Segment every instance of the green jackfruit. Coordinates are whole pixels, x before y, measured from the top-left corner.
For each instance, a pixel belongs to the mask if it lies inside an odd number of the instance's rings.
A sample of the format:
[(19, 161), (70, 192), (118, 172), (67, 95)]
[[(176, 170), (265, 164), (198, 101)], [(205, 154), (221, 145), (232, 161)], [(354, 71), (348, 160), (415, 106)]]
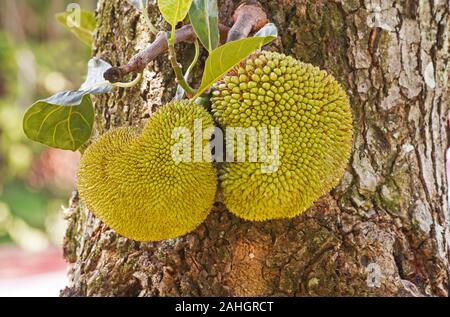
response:
[[(246, 156), (246, 161), (223, 163), (219, 173), (224, 201), (229, 210), (244, 219), (260, 221), (278, 218), (290, 218), (298, 215), (312, 205), (316, 200), (336, 186), (343, 173), (351, 153), (352, 141), (352, 116), (347, 96), (345, 92), (334, 78), (318, 68), (282, 54), (270, 52), (263, 52), (253, 55), (239, 65), (220, 81), (216, 84), (212, 102), (212, 112), (227, 134), (227, 149), (232, 138), (229, 128), (254, 128), (261, 142), (250, 142), (249, 134), (244, 134), (244, 141), (231, 146), (234, 155), (240, 149)], [(273, 155), (274, 168), (267, 168), (268, 153), (278, 149), (278, 156)], [(253, 150), (260, 150), (267, 147), (267, 152), (261, 151), (257, 160), (250, 161), (249, 157)], [(276, 140), (277, 133), (270, 134), (271, 128), (277, 128), (279, 133), (278, 143), (271, 143), (269, 136)]]
[[(129, 128), (120, 128), (106, 133), (85, 151), (81, 160), (78, 178), (78, 186), (81, 197), (89, 208), (107, 225), (123, 236), (140, 241), (157, 241), (181, 236), (193, 230), (206, 219), (213, 205), (217, 184), (217, 177), (209, 156), (201, 161), (188, 162), (175, 160), (172, 154), (174, 145), (180, 140), (172, 137), (175, 128), (185, 128), (193, 135), (186, 143), (190, 147), (188, 155), (194, 151), (194, 135), (199, 136), (205, 129), (213, 127), (213, 120), (209, 113), (200, 106), (184, 102), (174, 102), (161, 107), (150, 119), (140, 135)], [(198, 139), (203, 147), (209, 147), (209, 140)], [(201, 129), (194, 128), (194, 122), (201, 122)]]

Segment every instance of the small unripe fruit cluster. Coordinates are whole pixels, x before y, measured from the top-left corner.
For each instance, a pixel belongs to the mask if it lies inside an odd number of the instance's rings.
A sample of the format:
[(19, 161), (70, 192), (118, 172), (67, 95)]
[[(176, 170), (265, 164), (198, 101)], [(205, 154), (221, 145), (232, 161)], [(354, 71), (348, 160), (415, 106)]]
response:
[[(352, 115), (346, 93), (333, 77), (318, 68), (282, 54), (264, 51), (250, 57), (240, 64), (214, 86), (212, 101), (212, 113), (227, 135), (229, 128), (250, 129), (257, 131), (278, 131), (276, 144), (270, 141), (258, 143), (250, 142), (251, 138), (231, 144), (231, 151), (244, 153), (248, 160), (227, 162), (218, 165), (224, 203), (231, 212), (244, 219), (255, 221), (295, 217), (308, 208), (321, 196), (336, 186), (345, 169), (352, 148)], [(107, 133), (85, 151), (81, 161), (78, 182), (80, 195), (91, 210), (112, 229), (129, 238), (142, 241), (156, 241), (181, 236), (193, 230), (204, 221), (211, 210), (216, 193), (217, 179), (214, 166), (210, 160), (176, 162), (173, 156), (174, 130), (181, 127), (195, 132), (195, 122), (200, 120), (202, 124), (201, 136), (194, 135), (188, 148), (195, 152), (195, 138), (200, 137), (202, 148), (209, 152), (209, 140), (203, 137), (204, 131), (214, 127), (213, 117), (201, 106), (184, 101), (174, 102), (164, 106), (152, 116), (141, 134), (129, 128), (120, 128)], [(270, 157), (276, 164), (267, 170), (267, 164)], [(250, 159), (251, 152), (260, 154), (257, 160)], [(258, 136), (260, 141), (273, 135)]]

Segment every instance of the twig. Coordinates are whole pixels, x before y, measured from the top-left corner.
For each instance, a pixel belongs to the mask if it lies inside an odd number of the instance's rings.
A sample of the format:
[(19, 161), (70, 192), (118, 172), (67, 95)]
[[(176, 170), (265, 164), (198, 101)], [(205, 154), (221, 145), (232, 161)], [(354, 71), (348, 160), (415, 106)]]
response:
[(237, 8), (233, 16), (234, 25), (230, 30), (228, 34), (227, 42), (233, 41), (248, 37), (251, 32), (255, 32), (262, 28), (266, 24), (268, 23), (267, 15), (258, 1), (248, 0)]
[[(188, 93), (193, 91), (187, 84), (182, 75), (181, 69), (176, 61), (176, 56), (175, 45), (183, 42), (188, 43), (193, 43), (196, 39), (196, 35), (191, 25), (186, 25), (175, 31), (172, 29), (172, 35), (168, 40), (165, 32), (160, 32), (153, 43), (137, 54), (125, 65), (108, 69), (104, 74), (104, 78), (108, 81), (112, 83), (118, 82), (127, 75), (131, 73), (139, 73), (143, 71), (148, 64), (160, 55), (169, 50), (172, 66), (173, 66), (179, 82)], [(228, 42), (247, 37), (251, 32), (255, 32), (262, 28), (268, 21), (267, 16), (259, 2), (255, 0), (248, 0), (238, 7), (233, 15), (233, 19), (235, 23), (231, 29), (225, 25), (219, 24), (220, 39), (221, 43)]]
[(142, 77), (142, 73), (138, 73), (137, 77), (135, 79), (130, 82), (120, 82), (112, 83), (113, 86), (121, 88), (130, 88), (135, 86), (141, 81)]
[[(160, 32), (153, 43), (152, 43), (143, 50), (130, 59), (128, 64), (117, 67), (113, 67), (107, 70), (104, 74), (104, 78), (110, 82), (114, 83), (119, 81), (127, 75), (134, 72), (138, 73), (143, 71), (148, 64), (160, 55), (166, 52), (169, 48), (165, 32)], [(196, 35), (191, 25), (186, 25), (175, 31), (174, 45), (185, 42), (186, 43), (192, 43), (196, 40)], [(227, 26), (219, 25), (219, 29), (221, 37), (221, 41), (225, 42), (229, 29)]]
[[(130, 59), (128, 64), (117, 67), (113, 67), (107, 70), (104, 74), (104, 78), (112, 83), (117, 82), (127, 75), (133, 72), (142, 72), (148, 64), (157, 57), (168, 50), (168, 45), (165, 32), (160, 32), (153, 43)], [(195, 34), (191, 26), (184, 26), (176, 32), (175, 39), (175, 43), (186, 42), (191, 42), (195, 36)]]

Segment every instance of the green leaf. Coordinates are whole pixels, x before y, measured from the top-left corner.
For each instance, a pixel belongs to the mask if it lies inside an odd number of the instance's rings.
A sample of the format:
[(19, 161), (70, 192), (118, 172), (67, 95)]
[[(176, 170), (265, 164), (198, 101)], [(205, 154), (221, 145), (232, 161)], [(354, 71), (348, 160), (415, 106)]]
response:
[(184, 19), (188, 13), (189, 9), (191, 6), (193, 0), (158, 0), (158, 6), (165, 20), (173, 27), (178, 23), (184, 20)]
[(103, 79), (103, 73), (112, 66), (110, 64), (100, 59), (94, 58), (89, 61), (87, 78), (79, 90), (61, 92), (47, 99), (38, 101), (29, 108), (25, 114), (23, 121), (23, 129), (27, 137), (37, 142), (56, 148), (75, 151), (88, 141), (91, 135), (94, 121), (94, 111), (91, 99), (89, 94), (101, 94), (106, 93), (112, 90), (113, 86), (108, 82)]
[(93, 94), (102, 94), (110, 92), (113, 88), (113, 85), (104, 79), (103, 75), (108, 69), (112, 67), (109, 63), (99, 58), (92, 58), (88, 63), (88, 73), (85, 82), (81, 86), (79, 90), (82, 91)]
[(46, 100), (36, 102), (27, 112), (24, 117), (23, 125), (24, 131), (28, 138), (43, 144), (56, 148), (75, 151), (88, 141), (91, 135), (94, 119), (94, 112), (92, 102), (88, 93), (82, 97), (81, 103), (77, 106), (55, 105)]
[(255, 37), (242, 39), (228, 43), (214, 50), (207, 59), (206, 62), (201, 85), (197, 93), (193, 98), (197, 98), (206, 90), (231, 70), (235, 66), (255, 51), (259, 49), (263, 46), (273, 41), (277, 37), (271, 36), (265, 37)]
[(204, 47), (210, 52), (212, 52), (218, 46), (219, 42), (218, 13), (218, 9), (217, 0), (194, 0), (189, 11), (189, 15), (190, 21), (197, 36)]
[(96, 27), (96, 20), (94, 14), (91, 12), (83, 10), (79, 11), (76, 10), (72, 12), (66, 12), (60, 13), (55, 16), (58, 21), (68, 30), (72, 33), (84, 43), (89, 46), (91, 46), (93, 41), (93, 33)]

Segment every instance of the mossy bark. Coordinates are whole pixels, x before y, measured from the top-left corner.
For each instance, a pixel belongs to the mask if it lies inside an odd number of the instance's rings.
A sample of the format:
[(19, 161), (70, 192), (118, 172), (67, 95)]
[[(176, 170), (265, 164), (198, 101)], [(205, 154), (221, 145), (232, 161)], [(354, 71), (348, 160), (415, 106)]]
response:
[[(70, 264), (70, 285), (60, 293), (64, 296), (217, 296), (265, 296), (276, 295), (299, 296), (374, 296), (449, 296), (449, 273), (450, 220), (444, 162), (449, 140), (446, 121), (450, 99), (448, 84), (450, 61), (449, 44), (450, 22), (448, 1), (343, 0), (339, 1), (270, 0), (261, 2), (280, 30), (280, 38), (274, 48), (319, 66), (333, 74), (346, 87), (353, 108), (355, 132), (354, 149), (347, 171), (338, 187), (330, 194), (323, 197), (309, 210), (295, 219), (253, 223), (241, 220), (230, 214), (220, 202), (206, 221), (194, 232), (184, 237), (157, 243), (138, 243), (116, 235), (84, 207), (78, 196), (74, 195), (67, 217), (69, 224), (64, 247), (66, 259)], [(162, 104), (170, 100), (174, 93), (174, 76), (166, 57), (162, 56), (147, 67), (141, 87), (115, 92), (95, 99), (98, 135), (113, 127), (130, 125), (139, 126)], [(143, 19), (125, 0), (100, 0), (97, 11), (98, 25), (94, 53), (116, 65), (123, 64), (152, 39)], [(239, 1), (221, 0), (220, 5), (221, 20), (227, 24)], [(160, 29), (163, 25), (153, 6), (150, 17)], [(191, 56), (191, 47), (181, 47), (180, 56)]]

